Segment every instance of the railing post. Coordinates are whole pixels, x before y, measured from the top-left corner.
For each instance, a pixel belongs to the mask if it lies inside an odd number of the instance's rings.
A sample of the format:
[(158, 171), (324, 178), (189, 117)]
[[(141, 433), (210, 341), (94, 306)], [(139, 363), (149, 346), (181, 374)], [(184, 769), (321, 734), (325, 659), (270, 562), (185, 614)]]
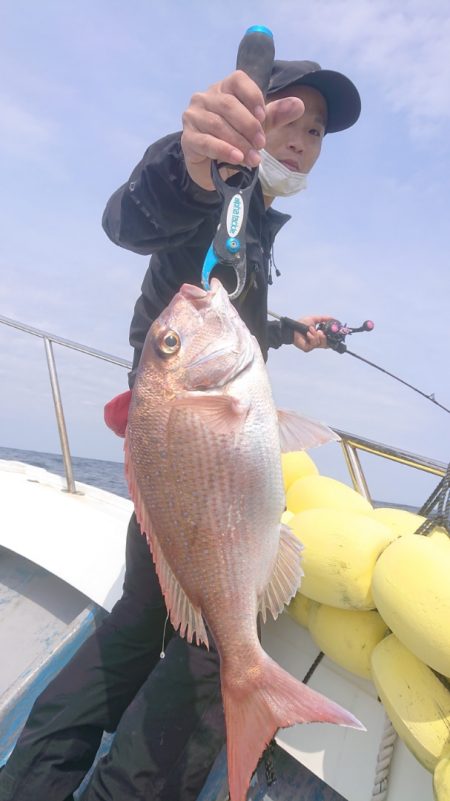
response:
[(355, 490), (357, 491), (371, 503), (371, 498), (365, 476), (356, 449), (345, 440), (345, 438), (341, 438), (341, 443), (344, 455), (347, 465)]
[(57, 374), (51, 339), (44, 337), (44, 341), (49, 372), (55, 410), (64, 464), (67, 487), (67, 491), (76, 495), (77, 492), (73, 475), (73, 471), (68, 439)]

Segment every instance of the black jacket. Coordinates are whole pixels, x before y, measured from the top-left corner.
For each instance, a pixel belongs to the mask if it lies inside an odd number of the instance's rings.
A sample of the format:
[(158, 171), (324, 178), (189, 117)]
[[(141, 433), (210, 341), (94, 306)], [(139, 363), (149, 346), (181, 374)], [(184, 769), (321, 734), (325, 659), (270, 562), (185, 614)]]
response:
[[(135, 373), (148, 329), (153, 321), (168, 304), (184, 282), (200, 285), (201, 274), (204, 258), (216, 231), (221, 211), (221, 202), (217, 192), (204, 190), (193, 182), (187, 172), (180, 143), (181, 133), (166, 136), (150, 146), (126, 183), (113, 194), (106, 207), (103, 217), (103, 227), (108, 236), (114, 243), (140, 254), (152, 254), (142, 286), (142, 293), (136, 303), (130, 330), (130, 343), (134, 349), (133, 369), (130, 375), (130, 386), (133, 385)], [(274, 239), (281, 227), (291, 217), (271, 209), (265, 210), (261, 189), (257, 183), (250, 205), (247, 227), (247, 283), (243, 293), (235, 302), (239, 313), (259, 342), (263, 355), (266, 360), (268, 347), (276, 347), (293, 342), (292, 332), (283, 328), (278, 322), (267, 322), (267, 294), (270, 254)], [(213, 272), (226, 285), (230, 276), (226, 269), (217, 267)]]

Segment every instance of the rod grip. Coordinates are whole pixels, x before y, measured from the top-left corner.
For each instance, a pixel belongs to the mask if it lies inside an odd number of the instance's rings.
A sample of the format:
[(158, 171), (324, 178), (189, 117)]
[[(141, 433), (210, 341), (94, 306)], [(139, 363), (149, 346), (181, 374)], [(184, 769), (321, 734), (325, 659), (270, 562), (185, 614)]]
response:
[(279, 318), (282, 323), (292, 330), (302, 334), (302, 335), (306, 335), (309, 330), (309, 326), (301, 322), (288, 317), (283, 316)]
[(265, 97), (268, 88), (273, 65), (275, 51), (274, 46), (273, 34), (269, 29), (263, 26), (252, 26), (246, 32), (240, 43), (237, 56), (236, 68), (245, 72), (259, 87)]

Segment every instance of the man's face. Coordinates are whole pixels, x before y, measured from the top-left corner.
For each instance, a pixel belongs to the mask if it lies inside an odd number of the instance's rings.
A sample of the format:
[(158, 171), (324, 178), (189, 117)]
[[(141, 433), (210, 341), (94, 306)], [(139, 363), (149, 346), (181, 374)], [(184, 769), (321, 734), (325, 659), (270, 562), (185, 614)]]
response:
[(326, 102), (322, 94), (314, 88), (307, 86), (299, 85), (289, 87), (271, 96), (269, 102), (286, 97), (298, 97), (303, 101), (305, 108), (304, 114), (296, 120), (285, 125), (275, 126), (266, 132), (266, 143), (265, 148), (267, 152), (291, 170), (308, 174), (320, 154), (323, 137), (325, 133), (327, 118), (327, 107)]

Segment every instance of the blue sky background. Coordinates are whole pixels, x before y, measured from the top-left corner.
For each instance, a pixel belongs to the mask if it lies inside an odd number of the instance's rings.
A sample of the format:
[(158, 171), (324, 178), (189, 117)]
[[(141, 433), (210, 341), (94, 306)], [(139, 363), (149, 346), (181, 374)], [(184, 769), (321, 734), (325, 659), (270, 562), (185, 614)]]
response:
[[(191, 96), (232, 71), (239, 42), (249, 24), (265, 24), (273, 30), (278, 58), (309, 58), (350, 75), (359, 88), (363, 104), (362, 118), (353, 129), (326, 137), (321, 157), (311, 174), (307, 192), (276, 203), (294, 217), (277, 239), (274, 255), (281, 274), (270, 291), (269, 306), (281, 314), (329, 313), (352, 325), (373, 318), (376, 330), (348, 340), (349, 347), (450, 405), (449, 350), (449, 299), (450, 13), (447, 0), (327, 0), (230, 3), (214, 2), (84, 0), (2, 1), (0, 31), (0, 215), (0, 314), (129, 359), (128, 328), (148, 259), (113, 246), (103, 233), (99, 220), (108, 197), (126, 179), (149, 143), (180, 126), (181, 115)], [(340, 428), (444, 461), (450, 458), (449, 416), (426, 400), (347, 355), (284, 348), (270, 355), (270, 373), (277, 404), (314, 416)], [(2, 405), (0, 445), (59, 452), (43, 346), (40, 341), (0, 325)], [(74, 455), (120, 460), (122, 444), (103, 426), (102, 404), (126, 387), (126, 371), (55, 347), (71, 445)], [(421, 503), (436, 481), (369, 459), (365, 461), (376, 497)], [(336, 445), (316, 454), (322, 471), (344, 478)]]

